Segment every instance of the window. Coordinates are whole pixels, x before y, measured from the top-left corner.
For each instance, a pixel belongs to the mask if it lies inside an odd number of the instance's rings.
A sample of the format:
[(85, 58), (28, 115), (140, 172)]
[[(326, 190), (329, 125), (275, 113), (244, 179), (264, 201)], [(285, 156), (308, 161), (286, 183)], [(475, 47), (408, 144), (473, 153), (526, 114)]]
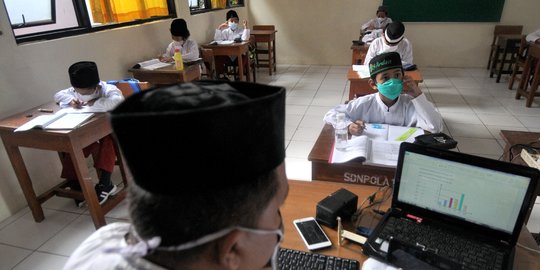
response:
[(140, 24), (150, 21), (175, 18), (176, 14), (174, 0), (3, 0), (6, 8), (17, 43), (46, 39), (53, 39), (67, 36), (71, 36), (130, 25)]
[[(12, 28), (20, 28), (47, 24), (51, 24), (55, 22), (55, 4), (54, 0), (5, 0), (5, 6), (7, 11), (10, 15)], [(33, 9), (27, 9), (28, 6), (33, 6)]]
[(191, 13), (192, 14), (207, 12), (214, 10), (221, 9), (237, 7), (244, 7), (244, 0), (188, 0)]

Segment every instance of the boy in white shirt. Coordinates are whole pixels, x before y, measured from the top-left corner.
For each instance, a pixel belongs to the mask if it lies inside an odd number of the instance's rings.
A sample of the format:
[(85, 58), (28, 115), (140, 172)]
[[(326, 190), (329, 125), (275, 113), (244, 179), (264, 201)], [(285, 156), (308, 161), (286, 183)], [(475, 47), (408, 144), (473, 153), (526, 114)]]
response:
[(187, 27), (187, 22), (183, 19), (176, 19), (171, 22), (170, 29), (171, 36), (173, 40), (168, 46), (164, 54), (160, 57), (160, 61), (165, 62), (174, 62), (173, 56), (176, 48), (179, 48), (184, 62), (195, 61), (199, 56), (199, 51), (197, 42), (195, 40), (189, 39), (190, 33)]
[[(437, 112), (434, 106), (426, 97), (412, 78), (404, 75), (400, 57), (398, 53), (394, 52), (388, 52), (376, 56), (369, 62), (370, 76), (369, 85), (379, 92), (359, 97), (351, 101), (344, 105), (340, 105), (330, 110), (324, 117), (324, 122), (335, 125), (336, 119), (336, 114), (340, 112), (345, 112), (345, 120), (348, 124), (348, 130), (350, 134), (360, 136), (365, 127), (366, 123), (377, 123), (421, 128), (432, 133), (437, 133), (442, 131), (443, 127), (441, 115)], [(403, 86), (405, 83), (408, 87), (408, 91), (403, 94)]]
[[(54, 96), (54, 101), (61, 107), (67, 107), (80, 108), (84, 106), (91, 106), (94, 111), (110, 111), (124, 100), (122, 93), (117, 87), (100, 80), (96, 63), (88, 61), (83, 61), (72, 64), (69, 68), (68, 71), (72, 87), (57, 92)], [(110, 178), (116, 161), (116, 153), (113, 140), (111, 135), (108, 135), (93, 143), (83, 149), (85, 158), (92, 154), (96, 170), (99, 177), (99, 183), (94, 187), (100, 204), (104, 203), (110, 196), (115, 194), (118, 190), (117, 186), (112, 183)], [(63, 166), (61, 177), (68, 180), (68, 187), (74, 190), (81, 190), (71, 158), (68, 153), (60, 153), (61, 161)], [(81, 201), (75, 200), (76, 206), (81, 206)]]
[(392, 19), (388, 17), (388, 12), (385, 6), (379, 6), (376, 13), (376, 18), (371, 19), (365, 23), (361, 27), (361, 40), (364, 42), (370, 42), (381, 35), (385, 27), (392, 22)]
[(404, 37), (405, 27), (401, 22), (394, 21), (386, 26), (384, 33), (381, 37), (376, 38), (370, 45), (365, 57), (364, 63), (369, 63), (369, 61), (377, 55), (386, 52), (399, 52), (403, 65), (412, 65), (413, 63), (412, 43), (408, 39)]
[[(238, 14), (233, 10), (229, 10), (226, 15), (226, 21), (218, 26), (215, 31), (214, 40), (217, 41), (234, 41), (232, 40), (248, 41), (250, 37), (250, 32), (247, 21), (245, 20), (242, 21), (243, 28), (239, 27), (239, 19)], [(226, 69), (226, 66), (237, 65), (237, 61), (236, 57), (220, 56), (215, 56), (215, 62), (216, 74), (223, 79), (228, 79), (225, 73)], [(243, 59), (244, 66), (248, 64), (248, 60), (246, 56), (242, 55)]]

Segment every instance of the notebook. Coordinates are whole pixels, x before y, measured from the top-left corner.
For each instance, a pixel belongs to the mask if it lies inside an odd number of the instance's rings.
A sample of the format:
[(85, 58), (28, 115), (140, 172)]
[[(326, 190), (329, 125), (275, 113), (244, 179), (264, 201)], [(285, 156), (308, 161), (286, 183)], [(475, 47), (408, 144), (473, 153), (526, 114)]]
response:
[(535, 197), (534, 191), (539, 177), (539, 171), (532, 168), (452, 151), (431, 148), (405, 142), (401, 144), (396, 171), (391, 209), (386, 214), (368, 238), (362, 250), (365, 254), (399, 267), (405, 267), (410, 259), (404, 258), (401, 254), (411, 255), (416, 259), (427, 263), (440, 269), (472, 269), (476, 265), (480, 265), (486, 269), (511, 269), (517, 241), (527, 213), (532, 208)]

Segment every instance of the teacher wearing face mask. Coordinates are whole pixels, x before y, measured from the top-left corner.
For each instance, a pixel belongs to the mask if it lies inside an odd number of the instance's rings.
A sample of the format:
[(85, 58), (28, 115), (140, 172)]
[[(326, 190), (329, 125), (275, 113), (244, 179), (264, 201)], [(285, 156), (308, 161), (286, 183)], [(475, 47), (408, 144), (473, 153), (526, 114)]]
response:
[(400, 56), (403, 65), (413, 65), (412, 43), (408, 39), (404, 37), (405, 27), (403, 23), (396, 21), (387, 25), (384, 30), (384, 34), (380, 37), (373, 40), (368, 50), (365, 58), (364, 63), (369, 63), (370, 60), (376, 56), (385, 52), (398, 52)]

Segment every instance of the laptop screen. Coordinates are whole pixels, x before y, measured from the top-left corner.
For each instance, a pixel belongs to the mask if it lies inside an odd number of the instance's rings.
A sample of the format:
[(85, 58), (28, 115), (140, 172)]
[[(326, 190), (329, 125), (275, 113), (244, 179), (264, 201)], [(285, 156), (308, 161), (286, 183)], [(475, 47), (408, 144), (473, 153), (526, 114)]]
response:
[(525, 176), (488, 168), (451, 160), (409, 151), (405, 151), (402, 155), (399, 189), (397, 196), (398, 201), (406, 203), (425, 209), (505, 232), (512, 233), (524, 202), (531, 179)]

